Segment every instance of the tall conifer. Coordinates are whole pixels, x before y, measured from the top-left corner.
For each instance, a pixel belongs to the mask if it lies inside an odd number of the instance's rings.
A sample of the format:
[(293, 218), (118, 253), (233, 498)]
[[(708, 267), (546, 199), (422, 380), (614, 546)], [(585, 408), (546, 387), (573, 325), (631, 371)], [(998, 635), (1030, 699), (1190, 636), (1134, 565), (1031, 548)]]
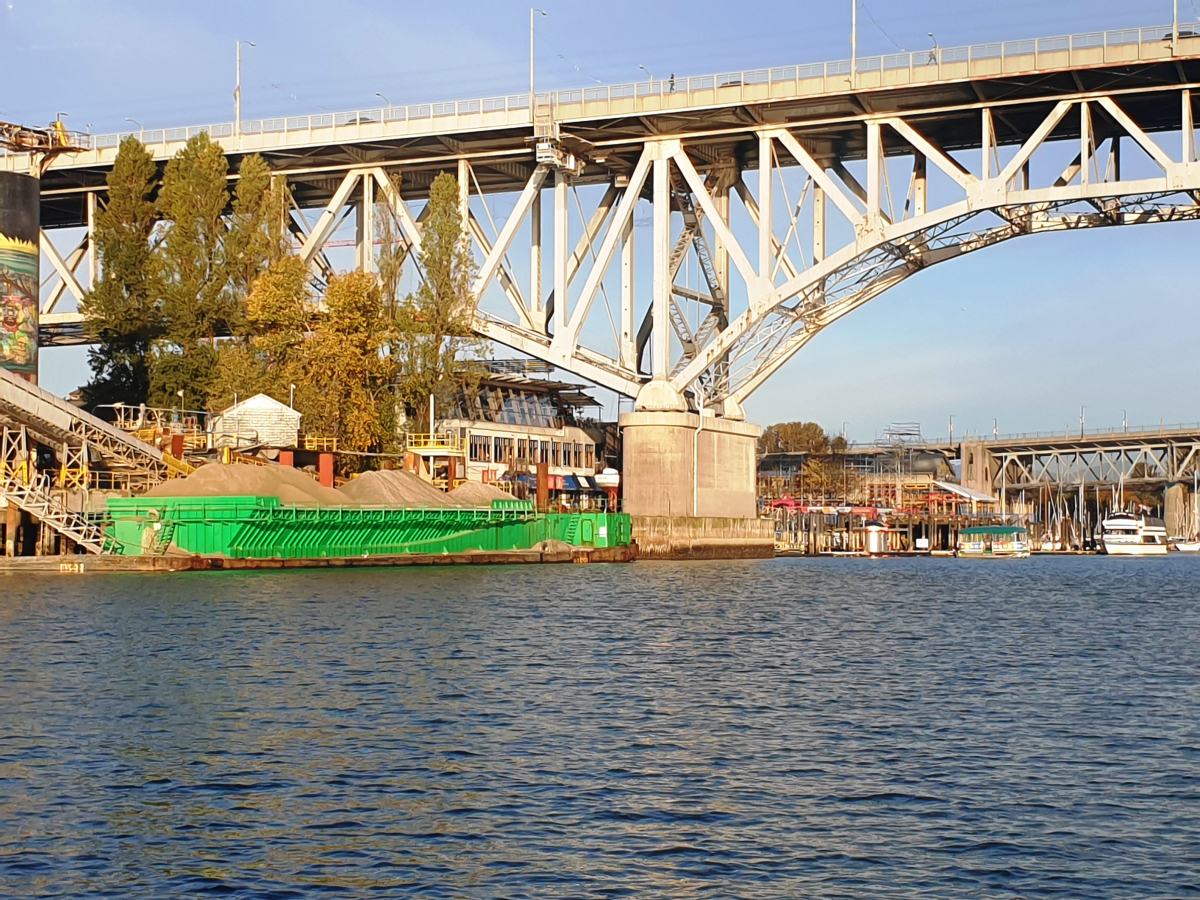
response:
[(88, 335), (96, 341), (87, 354), (94, 376), (84, 391), (89, 408), (119, 402), (134, 404), (147, 402), (150, 385), (149, 357), (152, 344), (163, 332), (161, 260), (152, 242), (158, 214), (151, 196), (157, 182), (157, 168), (148, 150), (132, 135), (121, 142), (113, 167), (107, 175), (108, 203), (98, 214), (93, 235), (100, 265), (99, 275), (80, 306)]

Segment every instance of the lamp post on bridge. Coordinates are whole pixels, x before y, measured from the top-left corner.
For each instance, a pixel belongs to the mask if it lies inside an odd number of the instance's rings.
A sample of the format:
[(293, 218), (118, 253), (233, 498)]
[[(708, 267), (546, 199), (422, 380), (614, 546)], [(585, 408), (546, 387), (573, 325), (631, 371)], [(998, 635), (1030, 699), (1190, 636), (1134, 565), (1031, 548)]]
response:
[(144, 128), (141, 123), (131, 118), (127, 117), (124, 120), (133, 124), (139, 128), (139, 140), (144, 144)]
[(252, 47), (256, 47), (256, 43), (252, 41), (236, 40), (236, 82), (234, 94), (235, 106), (235, 137), (240, 140), (241, 133), (241, 50), (243, 44), (247, 44)]
[(856, 86), (857, 50), (857, 10), (858, 0), (851, 0), (852, 4), (851, 31), (850, 85), (852, 89)]
[(530, 8), (529, 69), (529, 103), (531, 122), (534, 118), (535, 99), (535, 14), (540, 13), (544, 18), (549, 14), (540, 8)]

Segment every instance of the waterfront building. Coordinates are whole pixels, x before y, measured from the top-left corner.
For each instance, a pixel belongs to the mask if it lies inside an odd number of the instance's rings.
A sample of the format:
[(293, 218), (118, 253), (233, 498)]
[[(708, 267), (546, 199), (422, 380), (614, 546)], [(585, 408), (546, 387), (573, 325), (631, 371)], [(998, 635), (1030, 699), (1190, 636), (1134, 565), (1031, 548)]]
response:
[(547, 488), (559, 502), (574, 504), (604, 495), (595, 478), (604, 465), (597, 453), (597, 437), (602, 437), (606, 429), (584, 413), (601, 407), (597, 400), (584, 391), (584, 386), (502, 371), (488, 373), (475, 390), (461, 395), (451, 410), (436, 419), (436, 433), (408, 435), (409, 468), (445, 490), (467, 481), (502, 485), (519, 494), (536, 493), (539, 467), (545, 472)]

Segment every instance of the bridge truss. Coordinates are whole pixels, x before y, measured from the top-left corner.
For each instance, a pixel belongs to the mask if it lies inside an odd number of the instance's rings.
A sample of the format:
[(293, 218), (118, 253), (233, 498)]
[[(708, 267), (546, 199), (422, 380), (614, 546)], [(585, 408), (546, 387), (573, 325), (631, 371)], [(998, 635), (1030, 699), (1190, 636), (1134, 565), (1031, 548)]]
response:
[[(421, 133), (380, 124), (364, 137), (362, 116), (342, 125), (356, 136), (248, 144), (237, 134), (223, 141), (234, 161), (254, 148), (290, 181), (297, 206), (292, 222), (300, 253), (320, 280), (332, 270), (326, 250), (342, 222), (354, 215), (357, 266), (373, 266), (376, 208), (390, 209), (398, 237), (419, 251), (422, 229), (421, 201), (439, 170), (458, 175), (463, 220), (477, 258), (475, 329), (480, 335), (637, 399), (638, 409), (705, 408), (738, 419), (745, 400), (826, 326), (928, 267), (1023, 235), (1200, 219), (1200, 165), (1196, 156), (1193, 91), (1200, 90), (1200, 37), (1185, 36), (1167, 45), (1156, 31), (1114, 56), (1102, 38), (1099, 57), (1030, 42), (1030, 55), (956, 68), (935, 55), (922, 73), (910, 57), (905, 81), (889, 81), (884, 63), (876, 73), (825, 68), (807, 84), (794, 66), (790, 82), (777, 84), (772, 69), (761, 86), (747, 72), (677, 98), (664, 86), (591, 109), (585, 96), (538, 95), (535, 114), (467, 127), (459, 119)], [(112, 151), (96, 150), (73, 162), (58, 160), (43, 177), (43, 221), (49, 225), (93, 222)], [(70, 341), (78, 319), (56, 314), (57, 299), (86, 288), (75, 275), (90, 249), (86, 239), (69, 254), (47, 249), (57, 282), (43, 311), (46, 340)]]

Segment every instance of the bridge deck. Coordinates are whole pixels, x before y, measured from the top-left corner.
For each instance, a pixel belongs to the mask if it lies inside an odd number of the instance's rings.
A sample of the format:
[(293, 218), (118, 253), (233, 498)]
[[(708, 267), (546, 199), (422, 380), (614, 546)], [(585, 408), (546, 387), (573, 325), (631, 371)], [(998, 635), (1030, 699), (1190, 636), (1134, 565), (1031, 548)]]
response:
[[(537, 108), (550, 107), (564, 134), (572, 136), (587, 164), (580, 182), (603, 183), (632, 171), (643, 140), (667, 134), (695, 142), (700, 163), (734, 151), (747, 167), (755, 165), (756, 141), (746, 139), (752, 129), (770, 123), (804, 130), (806, 147), (818, 158), (857, 159), (867, 154), (859, 126), (864, 116), (938, 110), (926, 133), (948, 151), (979, 146), (978, 109), (983, 102), (1012, 106), (1011, 112), (997, 120), (995, 139), (999, 146), (1025, 141), (1059, 96), (1082, 91), (1140, 90), (1128, 110), (1146, 131), (1178, 128), (1178, 107), (1158, 102), (1152, 88), (1200, 81), (1200, 36), (1181, 36), (1173, 56), (1169, 25), (987, 44), (859, 59), (856, 82), (852, 85), (848, 61), (786, 66), (686, 78), (538, 93)], [(405, 197), (420, 199), (435, 173), (455, 159), (472, 159), (482, 192), (520, 191), (533, 167), (532, 122), (527, 94), (243, 122), (240, 135), (232, 122), (135, 132), (161, 162), (173, 156), (190, 136), (206, 130), (235, 160), (246, 153), (260, 152), (276, 170), (287, 171), (299, 204), (309, 208), (327, 203), (347, 169), (380, 164), (405, 166)], [(43, 177), (42, 225), (49, 228), (86, 224), (86, 193), (102, 189), (122, 134), (95, 135), (91, 149), (54, 160)], [(27, 155), (0, 155), (0, 169), (25, 170)]]

